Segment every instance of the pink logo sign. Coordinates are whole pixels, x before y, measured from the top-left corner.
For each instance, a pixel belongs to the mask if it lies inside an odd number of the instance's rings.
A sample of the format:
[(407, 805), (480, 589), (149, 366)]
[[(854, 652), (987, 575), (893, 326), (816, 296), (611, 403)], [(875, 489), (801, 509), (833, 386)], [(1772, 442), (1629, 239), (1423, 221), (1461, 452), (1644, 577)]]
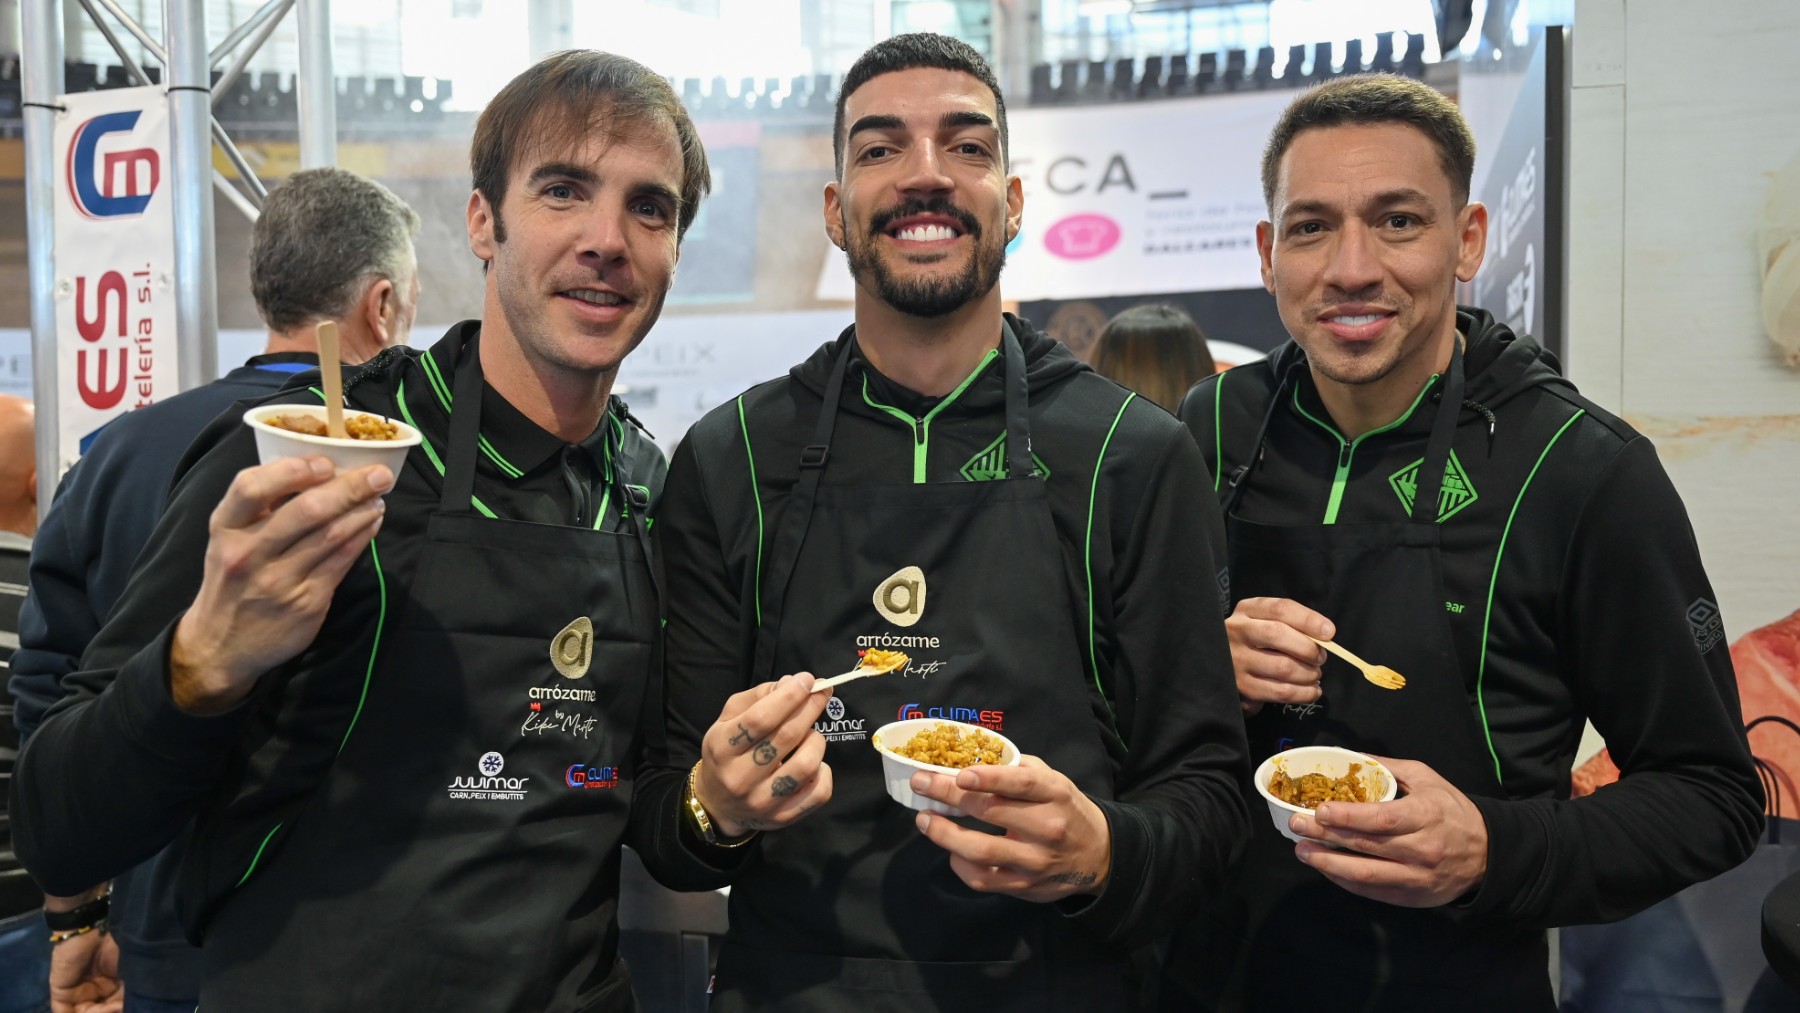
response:
[(1121, 237), (1121, 230), (1117, 223), (1107, 216), (1091, 213), (1072, 215), (1059, 221), (1046, 230), (1044, 242), (1050, 253), (1064, 259), (1083, 260), (1100, 256), (1115, 248)]

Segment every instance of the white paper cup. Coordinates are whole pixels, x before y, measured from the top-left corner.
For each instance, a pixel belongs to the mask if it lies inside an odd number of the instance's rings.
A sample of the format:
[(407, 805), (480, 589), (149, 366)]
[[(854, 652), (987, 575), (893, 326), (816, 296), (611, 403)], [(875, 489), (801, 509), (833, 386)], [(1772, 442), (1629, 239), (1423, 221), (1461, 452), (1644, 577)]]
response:
[(1020, 762), (1020, 751), (1013, 742), (997, 732), (966, 723), (933, 718), (900, 720), (884, 725), (873, 734), (871, 742), (881, 756), (887, 791), (897, 802), (912, 809), (958, 817), (968, 815), (959, 808), (914, 794), (910, 784), (913, 774), (921, 770), (956, 777), (960, 769), (925, 763), (902, 756), (892, 751), (890, 745), (904, 747), (917, 733), (942, 725), (952, 726), (966, 734), (970, 729), (998, 739), (1002, 746), (1000, 765), (1015, 766)]
[(1385, 766), (1365, 754), (1336, 746), (1303, 746), (1286, 750), (1263, 761), (1254, 774), (1254, 783), (1258, 792), (1267, 803), (1274, 826), (1287, 839), (1297, 842), (1302, 839), (1289, 829), (1290, 817), (1295, 814), (1311, 815), (1313, 810), (1281, 801), (1269, 792), (1268, 785), (1280, 762), (1291, 778), (1310, 773), (1319, 773), (1335, 779), (1347, 774), (1352, 763), (1362, 764), (1361, 776), (1370, 800), (1380, 802), (1392, 801), (1397, 795), (1397, 781)]
[[(244, 422), (254, 430), (260, 464), (265, 464), (291, 457), (320, 456), (328, 458), (340, 472), (376, 464), (384, 464), (398, 478), (410, 448), (421, 444), (421, 434), (403, 421), (390, 419), (401, 436), (393, 440), (361, 440), (308, 435), (280, 428), (266, 421), (274, 416), (310, 416), (324, 422), (326, 411), (323, 405), (268, 404), (254, 408), (244, 414)], [(345, 420), (360, 416), (385, 417), (373, 413), (345, 408)]]

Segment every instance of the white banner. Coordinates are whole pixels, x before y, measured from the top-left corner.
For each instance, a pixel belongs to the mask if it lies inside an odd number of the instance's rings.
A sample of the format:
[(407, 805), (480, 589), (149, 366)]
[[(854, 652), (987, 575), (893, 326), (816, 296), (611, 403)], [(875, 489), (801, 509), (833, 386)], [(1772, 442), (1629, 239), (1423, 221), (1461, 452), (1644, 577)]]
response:
[(54, 212), (58, 366), (56, 397), (60, 457), (65, 466), (74, 461), (91, 435), (117, 415), (178, 392), (174, 288), (174, 239), (166, 94), (161, 86), (62, 95), (54, 138), (58, 176)]
[[(1270, 130), (1296, 91), (1278, 89), (1234, 95), (1060, 109), (1032, 109), (1009, 113), (1011, 165), (1024, 181), (1024, 227), (1012, 246), (1000, 289), (1008, 300), (1061, 299), (1261, 288), (1254, 225), (1265, 216), (1259, 161)], [(816, 295), (822, 299), (852, 299), (854, 289), (842, 254), (828, 255)]]
[(665, 312), (647, 338), (624, 362), (615, 391), (670, 454), (692, 425), (712, 407), (728, 402), (753, 385), (782, 376), (821, 345), (836, 339), (854, 318), (847, 308), (819, 311), (714, 315), (672, 315)]

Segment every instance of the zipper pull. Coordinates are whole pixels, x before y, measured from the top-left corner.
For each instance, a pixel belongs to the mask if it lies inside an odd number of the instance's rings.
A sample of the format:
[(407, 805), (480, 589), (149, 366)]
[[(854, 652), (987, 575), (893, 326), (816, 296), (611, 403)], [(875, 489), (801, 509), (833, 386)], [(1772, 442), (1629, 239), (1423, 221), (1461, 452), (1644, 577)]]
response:
[(1350, 443), (1341, 443), (1338, 466), (1341, 469), (1349, 467), (1353, 447)]
[(915, 418), (915, 425), (916, 443), (923, 444), (926, 439), (926, 424), (924, 418)]

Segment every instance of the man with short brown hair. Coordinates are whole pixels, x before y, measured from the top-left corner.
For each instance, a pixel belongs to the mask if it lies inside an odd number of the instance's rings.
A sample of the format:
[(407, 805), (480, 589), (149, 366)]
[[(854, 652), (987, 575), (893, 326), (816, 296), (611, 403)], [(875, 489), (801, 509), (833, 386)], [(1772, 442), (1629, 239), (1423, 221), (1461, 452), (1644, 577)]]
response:
[[(181, 833), (186, 847), (178, 899), (184, 926), (205, 950), (201, 1008), (262, 1011), (483, 1009), (583, 1013), (634, 1009), (628, 971), (618, 957), (618, 874), (637, 768), (661, 701), (654, 667), (661, 612), (646, 532), (663, 462), (611, 389), (621, 363), (654, 326), (673, 278), (682, 236), (710, 182), (694, 128), (666, 81), (625, 57), (579, 50), (548, 57), (501, 90), (477, 126), (466, 220), (470, 248), (486, 266), (482, 319), (460, 323), (429, 350), (389, 349), (344, 381), (350, 406), (405, 421), (423, 437), (397, 475), (380, 465), (336, 473), (323, 457), (258, 464), (250, 432), (230, 414), (201, 435), (133, 582), (24, 754), (13, 797), (26, 864), (52, 890), (79, 888), (121, 870)], [(710, 887), (719, 874), (679, 856), (652, 868), (674, 886)], [(322, 395), (298, 386), (272, 400), (317, 403)]]
[[(1228, 897), (1197, 919), (1168, 957), (1163, 1000), (1168, 1009), (1215, 1009), (1550, 1010), (1546, 927), (1620, 918), (1737, 864), (1754, 846), (1763, 806), (1743, 735), (1729, 655), (1701, 621), (1717, 611), (1683, 507), (1646, 438), (1574, 391), (1548, 352), (1479, 309), (1455, 304), (1455, 284), (1473, 278), (1485, 254), (1487, 209), (1468, 200), (1475, 143), (1454, 104), (1420, 82), (1381, 76), (1342, 78), (1299, 96), (1273, 131), (1263, 166), (1270, 216), (1256, 230), (1264, 280), (1293, 340), (1264, 359), (1196, 384), (1180, 412), (1213, 466), (1226, 515), (1234, 608), (1227, 625), (1254, 760), (1295, 745), (1338, 745), (1384, 757), (1405, 793), (1392, 803), (1326, 802), (1287, 821), (1297, 846), (1263, 820)], [(1626, 773), (1617, 787), (1570, 801), (1570, 766), (1589, 717)], [(1402, 690), (1376, 686), (1327, 658), (1317, 642), (1333, 639), (1406, 678)]]

